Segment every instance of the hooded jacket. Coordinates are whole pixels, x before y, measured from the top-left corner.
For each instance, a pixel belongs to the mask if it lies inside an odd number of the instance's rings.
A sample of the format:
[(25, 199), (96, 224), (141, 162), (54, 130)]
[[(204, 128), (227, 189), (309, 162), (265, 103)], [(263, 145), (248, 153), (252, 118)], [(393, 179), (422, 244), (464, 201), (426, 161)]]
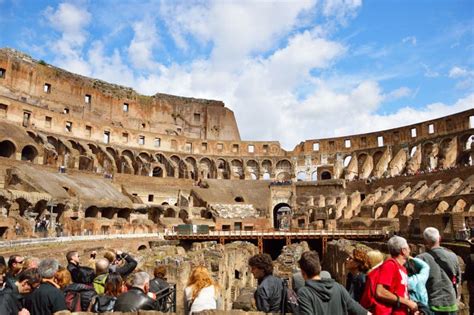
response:
[(306, 314), (310, 315), (317, 314), (325, 314), (329, 315), (338, 314), (347, 314), (350, 312), (357, 315), (365, 315), (369, 312), (361, 306), (354, 300), (351, 297), (344, 287), (332, 279), (322, 279), (320, 280), (307, 280), (304, 287), (303, 287), (298, 290), (299, 314), (303, 315)]

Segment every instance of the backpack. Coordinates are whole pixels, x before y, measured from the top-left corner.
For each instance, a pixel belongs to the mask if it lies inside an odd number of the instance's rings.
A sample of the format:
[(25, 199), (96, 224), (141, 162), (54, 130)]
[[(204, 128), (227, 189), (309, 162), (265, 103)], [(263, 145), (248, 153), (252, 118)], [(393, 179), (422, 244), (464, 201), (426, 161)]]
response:
[(297, 314), (298, 310), (298, 298), (296, 293), (293, 289), (288, 287), (288, 279), (282, 279), (283, 287), (281, 312), (281, 314), (291, 313), (296, 314)]
[(365, 287), (360, 302), (361, 306), (373, 313), (375, 312), (378, 303), (376, 299), (376, 293), (375, 293), (380, 271), (380, 266), (371, 271), (371, 272), (367, 274)]
[(105, 292), (105, 284), (108, 274), (100, 274), (102, 275), (98, 275), (93, 281), (93, 286), (98, 295), (103, 295)]
[(81, 304), (81, 295), (79, 292), (75, 291), (67, 291), (66, 295), (65, 296), (65, 301), (67, 309), (72, 312), (80, 312), (82, 311)]

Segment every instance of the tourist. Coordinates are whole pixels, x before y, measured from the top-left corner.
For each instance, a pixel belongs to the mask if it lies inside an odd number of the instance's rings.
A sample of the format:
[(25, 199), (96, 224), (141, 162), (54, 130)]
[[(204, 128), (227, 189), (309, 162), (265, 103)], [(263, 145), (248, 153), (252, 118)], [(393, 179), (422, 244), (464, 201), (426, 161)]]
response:
[(166, 280), (166, 267), (163, 265), (159, 265), (154, 268), (154, 276), (155, 278), (150, 281), (150, 292), (154, 294), (157, 301), (158, 306), (158, 310), (162, 311), (166, 311), (166, 298), (170, 291), (168, 282)]
[(410, 257), (405, 266), (407, 270), (408, 278), (408, 288), (409, 296), (412, 301), (416, 302), (418, 306), (418, 310), (424, 314), (429, 315), (433, 313), (429, 310), (428, 301), (428, 294), (426, 288), (426, 283), (428, 279), (429, 275), (429, 265), (422, 260), (418, 258), (414, 258)]
[(68, 251), (66, 255), (66, 259), (68, 263), (67, 268), (67, 269), (70, 273), (72, 278), (72, 281), (78, 283), (81, 276), (80, 274), (83, 272), (83, 268), (86, 268), (81, 266), (80, 265), (80, 256), (78, 251)]
[(441, 237), (438, 230), (433, 227), (429, 227), (424, 230), (423, 235), (427, 251), (417, 256), (428, 264), (430, 269), (428, 280), (426, 284), (426, 288), (428, 292), (429, 305), (431, 310), (436, 314), (454, 314), (458, 311), (457, 299), (458, 285), (461, 279), (460, 269), (457, 256), (453, 253), (440, 246)]
[(258, 285), (254, 295), (256, 306), (258, 311), (269, 313), (274, 312), (280, 312), (282, 305), (283, 282), (280, 278), (273, 276), (273, 263), (269, 254), (258, 254), (253, 256), (249, 260), (249, 264), (250, 270), (254, 277), (257, 279)]
[(49, 315), (59, 311), (65, 310), (67, 309), (63, 293), (59, 290), (59, 286), (54, 281), (55, 274), (58, 270), (59, 265), (57, 260), (48, 258), (41, 261), (38, 268), (38, 271), (42, 278), (41, 285), (29, 295), (25, 298), (25, 306), (31, 313), (31, 315)]
[(110, 251), (106, 252), (103, 257), (109, 260), (109, 272), (116, 272), (120, 274), (124, 279), (133, 272), (137, 265), (137, 261), (130, 255), (119, 250), (118, 249), (115, 253)]
[(63, 267), (59, 267), (57, 272), (55, 273), (54, 280), (57, 285), (58, 285), (60, 290), (64, 290), (66, 287), (72, 283), (72, 278), (70, 273), (67, 269)]
[(384, 308), (382, 304), (378, 303), (376, 299), (375, 294), (380, 268), (384, 260), (384, 254), (378, 250), (372, 250), (368, 252), (367, 251), (367, 255), (370, 267), (366, 275), (366, 282), (365, 286), (360, 302), (360, 304), (371, 312), (375, 314), (380, 314), (379, 307)]
[(469, 303), (469, 309), (471, 310), (471, 314), (474, 309), (474, 238), (469, 241), (470, 245), (470, 253), (465, 260), (466, 267), (465, 268), (465, 272), (463, 277), (463, 281), (466, 281), (468, 286), (469, 298), (470, 296)]
[(103, 295), (99, 295), (94, 298), (93, 305), (91, 311), (96, 313), (113, 312), (117, 297), (123, 293), (123, 286), (124, 286), (122, 277), (117, 273), (110, 273), (107, 278), (105, 285), (105, 291)]
[(187, 285), (184, 291), (184, 300), (185, 314), (191, 314), (206, 310), (213, 310), (217, 309), (218, 299), (218, 290), (217, 286), (212, 279), (207, 268), (200, 266), (193, 269), (187, 283)]
[(40, 259), (35, 257), (29, 257), (24, 259), (23, 267), (23, 271), (24, 270), (32, 268), (38, 268), (40, 261)]
[(406, 269), (404, 266), (410, 254), (410, 248), (406, 240), (399, 236), (392, 236), (387, 243), (391, 257), (384, 262), (379, 268), (379, 273), (375, 293), (375, 297), (380, 304), (376, 313), (382, 315), (388, 314), (399, 315), (405, 315), (412, 311), (417, 311), (417, 304), (409, 299), (407, 284), (408, 280)]
[(346, 288), (353, 299), (360, 302), (365, 286), (366, 280), (366, 274), (370, 267), (368, 257), (365, 251), (358, 249), (354, 249), (352, 254), (347, 259), (345, 263), (346, 268), (349, 272), (347, 276), (346, 283)]
[(15, 255), (11, 255), (8, 261), (8, 269), (6, 275), (6, 281), (8, 281), (12, 283), (13, 284), (17, 279), (18, 274), (22, 271), (23, 267), (24, 257), (14, 254)]
[(318, 254), (314, 251), (307, 251), (302, 254), (298, 263), (305, 281), (305, 286), (299, 289), (298, 294), (298, 301), (299, 303), (298, 314), (305, 315), (324, 314), (322, 315), (345, 314), (369, 314), (367, 310), (362, 307), (352, 298), (344, 287), (332, 279), (320, 279), (321, 266)]
[(128, 291), (119, 295), (115, 303), (114, 307), (114, 311), (121, 312), (135, 312), (139, 310), (156, 310), (156, 304), (154, 300), (147, 295), (149, 288), (149, 284), (150, 276), (145, 272), (138, 272), (133, 275), (132, 284), (132, 288)]
[(30, 293), (40, 284), (41, 280), (40, 274), (39, 274), (37, 269), (30, 269), (24, 271), (19, 274), (17, 279), (12, 286), (7, 286), (4, 290), (0, 291), (0, 313), (3, 315), (26, 315), (31, 313), (23, 307), (22, 299), (23, 301), (23, 296)]
[(107, 277), (109, 273), (109, 260), (105, 258), (101, 258), (96, 261), (95, 268), (96, 276), (93, 281), (93, 285), (95, 290), (97, 294), (101, 295), (104, 294), (105, 290), (105, 285)]

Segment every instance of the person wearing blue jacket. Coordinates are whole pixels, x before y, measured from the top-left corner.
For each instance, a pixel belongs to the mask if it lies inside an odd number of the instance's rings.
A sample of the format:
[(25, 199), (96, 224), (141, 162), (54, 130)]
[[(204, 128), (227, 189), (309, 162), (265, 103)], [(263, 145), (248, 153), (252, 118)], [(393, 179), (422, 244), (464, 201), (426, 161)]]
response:
[(426, 283), (428, 279), (429, 275), (430, 268), (428, 264), (421, 259), (417, 258), (410, 257), (406, 264), (406, 267), (408, 275), (408, 291), (410, 299), (414, 301), (418, 304), (418, 309), (427, 315), (433, 314), (432, 313), (429, 308), (428, 301), (428, 295), (426, 287)]

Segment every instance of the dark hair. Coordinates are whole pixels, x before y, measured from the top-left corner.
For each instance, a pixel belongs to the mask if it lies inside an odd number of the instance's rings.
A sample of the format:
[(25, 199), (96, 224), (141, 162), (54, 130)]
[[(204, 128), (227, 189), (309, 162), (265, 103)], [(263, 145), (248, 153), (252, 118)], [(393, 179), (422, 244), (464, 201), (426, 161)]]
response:
[(94, 269), (87, 267), (80, 266), (80, 270), (76, 275), (76, 279), (78, 283), (87, 284), (92, 284), (95, 277), (95, 273)]
[(405, 264), (405, 266), (407, 270), (407, 275), (410, 276), (417, 274), (421, 271), (420, 270), (415, 263), (413, 259), (409, 259)]
[(34, 284), (38, 284), (41, 283), (42, 278), (39, 273), (37, 268), (31, 268), (23, 271), (18, 275), (18, 282), (23, 282), (25, 279), (29, 285), (33, 287)]
[(107, 295), (116, 297), (122, 293), (123, 280), (119, 273), (114, 272), (109, 274), (108, 275), (105, 284), (104, 289), (104, 293)]
[(320, 274), (321, 270), (321, 266), (319, 256), (317, 252), (315, 251), (307, 251), (303, 253), (302, 254), (300, 259), (298, 262), (300, 269), (305, 272), (308, 277), (311, 278)]
[(163, 265), (159, 265), (154, 268), (154, 277), (162, 279), (166, 278), (165, 277), (167, 272), (166, 271), (166, 267)]
[(67, 251), (66, 257), (68, 263), (72, 258), (72, 257), (78, 253), (78, 251), (70, 251), (68, 253)]
[(0, 265), (8, 266), (7, 265), (7, 264), (3, 255), (2, 257), (0, 254)]
[(14, 254), (10, 256), (8, 262), (8, 267), (10, 270), (13, 266), (13, 263), (16, 263), (16, 259), (17, 257), (21, 257), (20, 255)]
[(266, 275), (264, 276), (273, 274), (273, 264), (271, 256), (268, 254), (258, 254), (251, 257), (248, 262), (251, 267), (255, 267), (263, 270), (265, 274)]

